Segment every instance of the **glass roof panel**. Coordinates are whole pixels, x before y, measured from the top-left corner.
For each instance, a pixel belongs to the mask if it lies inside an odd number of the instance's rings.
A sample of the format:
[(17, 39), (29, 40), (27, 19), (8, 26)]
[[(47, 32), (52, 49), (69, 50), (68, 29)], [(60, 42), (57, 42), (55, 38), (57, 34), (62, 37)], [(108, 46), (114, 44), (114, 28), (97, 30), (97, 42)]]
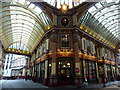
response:
[(28, 51), (30, 50), (26, 47), (27, 46), (21, 43), (15, 43), (11, 45), (10, 46), (9, 48), (19, 49), (20, 50)]
[[(113, 0), (102, 0), (102, 1), (98, 3), (91, 7), (88, 11), (92, 16), (93, 17), (97, 19), (95, 20), (91, 23), (95, 23), (93, 24), (97, 23), (97, 21), (101, 24), (96, 24), (99, 25), (102, 24), (102, 27), (100, 26), (101, 27), (98, 26), (98, 28), (106, 27), (105, 28), (108, 30), (103, 32), (105, 32), (105, 34), (108, 32), (112, 33), (114, 37), (118, 39), (119, 40), (120, 40), (119, 35), (120, 37), (119, 33), (118, 35), (114, 35), (119, 32), (120, 32), (120, 29), (118, 27), (118, 22), (120, 22), (119, 19), (120, 17), (117, 16), (119, 15), (118, 11), (120, 8), (119, 6), (120, 2), (119, 4), (118, 0), (117, 1)], [(113, 32), (113, 29), (116, 28), (117, 30)], [(101, 30), (101, 33), (103, 30), (105, 29)], [(102, 33), (101, 34), (102, 36)]]
[(37, 5), (34, 9), (36, 12), (40, 14), (42, 11)]
[(35, 8), (35, 5), (31, 3), (31, 4), (27, 7), (32, 9)]
[(103, 6), (99, 3), (98, 2), (95, 6), (98, 8), (101, 8)]
[[(69, 5), (69, 7), (70, 9), (74, 7), (75, 6), (77, 6), (82, 3), (86, 1), (87, 0), (44, 0), (44, 1), (53, 6), (59, 9), (61, 8), (61, 4), (65, 4), (64, 3), (68, 5)], [(55, 5), (56, 2), (57, 5)]]
[[(85, 29), (85, 30), (88, 29), (92, 32), (95, 31), (93, 32), (97, 34), (96, 35), (101, 37), (102, 40), (102, 38), (107, 41), (110, 46), (115, 47), (118, 43), (119, 41), (120, 43), (120, 28), (119, 30), (120, 26), (119, 28), (120, 18), (120, 14), (119, 12), (120, 8), (119, 4), (120, 6), (120, 0), (101, 0), (101, 1), (95, 4), (95, 5), (88, 9), (88, 10), (83, 16), (78, 23), (78, 26), (79, 24), (81, 29)], [(83, 27), (84, 25), (84, 28)]]
[[(0, 6), (0, 10), (2, 10), (2, 15), (0, 15), (0, 18), (2, 18), (2, 22), (1, 20), (0, 22), (2, 25), (2, 32), (1, 37), (6, 46), (5, 47), (6, 49), (10, 47), (8, 46), (14, 43), (18, 42), (18, 44), (22, 44), (26, 45), (26, 46), (31, 53), (35, 47), (40, 39), (41, 37), (47, 29), (47, 28), (44, 27), (50, 26), (50, 27), (52, 26), (52, 22), (50, 18), (37, 6), (32, 3), (25, 0), (12, 0), (12, 2), (2, 2)], [(18, 46), (17, 44), (16, 48)], [(20, 46), (23, 47), (23, 45)]]

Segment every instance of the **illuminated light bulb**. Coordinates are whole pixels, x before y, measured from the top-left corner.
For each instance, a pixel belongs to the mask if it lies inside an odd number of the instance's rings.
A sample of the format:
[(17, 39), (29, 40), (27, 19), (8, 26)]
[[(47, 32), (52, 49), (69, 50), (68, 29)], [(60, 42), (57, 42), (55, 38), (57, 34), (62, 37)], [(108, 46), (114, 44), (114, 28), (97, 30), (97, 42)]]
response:
[(69, 8), (70, 7), (66, 4), (62, 4), (61, 7), (61, 11), (64, 13), (66, 13)]
[(65, 65), (62, 66), (65, 67)]
[(68, 66), (70, 66), (70, 63), (67, 63)]
[(8, 48), (9, 51), (12, 49)]
[(65, 10), (67, 9), (67, 5), (65, 4), (63, 4), (62, 9)]
[(51, 67), (51, 64), (48, 65)]
[(50, 29), (50, 25), (49, 26), (48, 24), (47, 29)]

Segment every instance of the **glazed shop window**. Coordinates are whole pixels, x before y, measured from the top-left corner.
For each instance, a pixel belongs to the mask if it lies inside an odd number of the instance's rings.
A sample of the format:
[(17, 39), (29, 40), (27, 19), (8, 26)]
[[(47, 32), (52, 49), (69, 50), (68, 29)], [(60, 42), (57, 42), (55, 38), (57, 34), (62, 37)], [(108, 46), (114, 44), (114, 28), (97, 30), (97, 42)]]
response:
[(65, 47), (69, 47), (69, 41), (70, 43), (69, 38), (69, 34), (61, 34), (61, 43), (62, 45), (60, 46), (67, 48)]
[(82, 48), (82, 40), (80, 39), (82, 39), (79, 35), (78, 37), (78, 44), (80, 51)]
[(84, 38), (82, 38), (82, 48), (85, 52), (87, 50), (86, 39)]

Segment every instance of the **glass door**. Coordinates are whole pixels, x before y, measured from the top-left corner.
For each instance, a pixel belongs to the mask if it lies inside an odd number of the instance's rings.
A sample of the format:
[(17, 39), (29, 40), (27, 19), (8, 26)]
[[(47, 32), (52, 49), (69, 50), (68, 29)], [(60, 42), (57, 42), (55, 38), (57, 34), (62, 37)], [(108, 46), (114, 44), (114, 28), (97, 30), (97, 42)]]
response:
[(73, 80), (73, 65), (72, 60), (65, 60), (67, 61), (63, 60), (61, 60), (59, 61), (58, 70), (58, 77), (59, 81), (58, 79), (59, 83), (66, 85), (67, 84), (71, 84), (71, 83)]
[(36, 67), (36, 77), (38, 80), (39, 76), (39, 64), (37, 64)]
[(107, 76), (109, 83), (111, 81), (112, 73), (112, 69), (111, 71), (110, 65), (107, 64), (106, 67), (107, 65)]
[(89, 83), (93, 83), (96, 82), (96, 73), (95, 62), (91, 61), (86, 61), (86, 73), (87, 79)]

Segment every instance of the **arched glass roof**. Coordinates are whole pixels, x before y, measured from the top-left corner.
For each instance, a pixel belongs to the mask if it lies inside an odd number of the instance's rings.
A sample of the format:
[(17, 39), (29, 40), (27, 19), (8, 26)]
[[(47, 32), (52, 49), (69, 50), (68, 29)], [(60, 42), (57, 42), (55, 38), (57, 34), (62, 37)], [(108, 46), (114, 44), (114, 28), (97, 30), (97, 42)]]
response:
[(55, 7), (59, 9), (61, 8), (61, 4), (67, 4), (69, 6), (69, 10), (70, 9), (74, 7), (77, 6), (83, 2), (87, 1), (85, 0), (43, 0), (46, 2)]
[(9, 46), (11, 47), (8, 48), (16, 49), (20, 50), (29, 51), (29, 50), (24, 44), (20, 43), (15, 43)]
[(0, 36), (4, 45), (6, 49), (11, 45), (15, 43), (19, 43), (21, 46), (22, 47), (21, 43), (27, 47), (30, 52), (32, 52), (32, 51), (38, 43), (38, 42), (44, 33), (52, 26), (52, 22), (51, 20), (44, 11), (41, 10), (40, 7), (37, 6), (30, 2), (23, 0), (12, 0), (12, 2), (0, 2), (0, 26), (1, 24), (0, 31)]
[(99, 36), (106, 40), (110, 43), (114, 45), (114, 46), (118, 44), (119, 41), (120, 43), (120, 0), (103, 0), (97, 3), (88, 10), (81, 19), (79, 23), (79, 25), (85, 26), (88, 30), (89, 29), (88, 31), (92, 30), (95, 33), (99, 34)]

